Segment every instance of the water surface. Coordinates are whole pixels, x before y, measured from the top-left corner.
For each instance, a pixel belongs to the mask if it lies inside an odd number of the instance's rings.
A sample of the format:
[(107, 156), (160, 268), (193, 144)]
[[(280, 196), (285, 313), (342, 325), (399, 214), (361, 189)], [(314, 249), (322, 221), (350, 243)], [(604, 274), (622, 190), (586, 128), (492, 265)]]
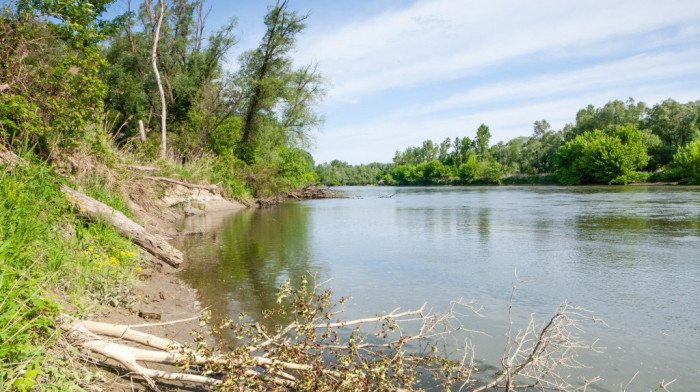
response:
[(604, 376), (603, 390), (617, 390), (640, 370), (633, 390), (652, 390), (661, 379), (678, 379), (672, 391), (698, 390), (700, 377), (700, 187), (649, 187), (362, 187), (342, 188), (351, 198), (287, 203), (276, 208), (243, 212), (227, 217), (219, 229), (205, 235), (182, 238), (178, 246), (185, 248), (188, 260), (181, 276), (199, 291), (202, 304), (210, 306), (215, 317), (232, 317), (243, 311), (255, 317), (267, 308), (275, 307), (276, 291), (287, 278), (294, 280), (307, 273), (316, 273), (321, 280), (332, 279), (329, 284), (338, 296), (353, 296), (346, 308), (349, 319), (389, 311), (398, 306), (415, 309), (425, 303), (444, 309), (452, 299), (475, 299), (483, 308), (483, 318), (469, 319), (470, 325), (489, 334), (475, 334), (476, 357), (488, 371), (490, 365), (497, 364), (505, 341), (508, 303), (515, 275), (524, 282), (518, 284), (514, 304), (516, 325), (521, 325), (532, 315), (544, 322), (564, 300), (591, 310), (608, 324), (587, 327), (588, 334), (600, 338), (599, 345), (607, 348), (602, 354), (584, 357), (595, 369), (590, 373)]

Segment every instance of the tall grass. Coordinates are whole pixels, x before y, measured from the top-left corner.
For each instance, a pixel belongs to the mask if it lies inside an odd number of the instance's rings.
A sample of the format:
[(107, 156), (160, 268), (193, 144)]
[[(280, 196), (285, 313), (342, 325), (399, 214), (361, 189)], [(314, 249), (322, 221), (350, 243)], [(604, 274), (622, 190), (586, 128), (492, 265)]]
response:
[[(53, 345), (53, 339), (58, 333), (55, 329), (55, 321), (59, 313), (59, 307), (46, 293), (57, 293), (81, 308), (97, 303), (123, 304), (128, 298), (127, 282), (136, 274), (136, 248), (106, 224), (83, 222), (72, 210), (59, 189), (60, 179), (44, 164), (26, 156), (31, 163), (26, 165), (0, 165), (0, 359), (0, 390), (28, 390), (41, 383), (47, 360), (47, 348)], [(125, 209), (126, 205), (106, 189), (97, 177), (85, 184), (94, 196)]]

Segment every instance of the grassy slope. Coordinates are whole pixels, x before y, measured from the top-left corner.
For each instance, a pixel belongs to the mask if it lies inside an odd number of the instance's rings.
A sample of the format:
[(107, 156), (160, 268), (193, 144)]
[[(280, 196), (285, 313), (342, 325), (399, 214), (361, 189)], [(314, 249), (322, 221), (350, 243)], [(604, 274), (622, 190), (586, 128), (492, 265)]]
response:
[[(54, 327), (61, 311), (58, 301), (70, 303), (72, 308), (78, 312), (100, 304), (117, 305), (126, 301), (129, 293), (128, 284), (138, 271), (137, 251), (131, 243), (103, 224), (82, 222), (71, 209), (58, 188), (58, 182), (66, 182), (53, 173), (46, 164), (30, 158), (30, 165), (12, 165), (0, 164), (0, 359), (0, 390), (27, 390), (36, 384), (47, 390), (64, 390), (76, 388), (76, 382), (85, 382), (88, 376), (72, 372), (65, 362), (71, 356), (57, 349), (58, 333)], [(100, 179), (94, 177), (83, 186), (84, 191), (120, 209), (126, 208), (120, 199), (104, 187)]]

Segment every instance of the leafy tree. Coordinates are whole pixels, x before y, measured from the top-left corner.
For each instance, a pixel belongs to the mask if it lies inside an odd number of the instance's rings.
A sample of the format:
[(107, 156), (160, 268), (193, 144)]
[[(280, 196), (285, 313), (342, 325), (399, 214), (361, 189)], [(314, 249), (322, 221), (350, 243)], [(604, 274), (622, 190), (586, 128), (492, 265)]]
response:
[(476, 180), (484, 183), (491, 184), (500, 184), (503, 173), (503, 168), (495, 159), (490, 161), (483, 161), (479, 162), (479, 167), (477, 176)]
[(489, 143), (491, 136), (490, 132), (489, 127), (482, 123), (477, 130), (476, 139), (476, 150), (478, 155), (481, 160), (486, 160), (488, 157), (488, 151)]
[(677, 148), (685, 145), (700, 137), (700, 101), (692, 102), (685, 104), (679, 103), (672, 99), (668, 99), (650, 109), (647, 125), (652, 131), (656, 135), (667, 145), (672, 146)]
[(401, 185), (410, 184), (414, 182), (415, 175), (414, 174), (414, 167), (410, 165), (396, 165), (390, 172), (391, 176), (396, 183)]
[(647, 163), (646, 147), (643, 142), (641, 132), (633, 127), (618, 127), (611, 136), (599, 130), (582, 134), (560, 147), (557, 153), (555, 166), (558, 178), (561, 183), (566, 184), (603, 183), (614, 184), (625, 184), (635, 179), (635, 171), (644, 167)]
[(625, 102), (618, 100), (611, 101), (600, 108), (596, 108), (592, 105), (588, 105), (585, 109), (580, 109), (576, 115), (576, 124), (565, 133), (565, 139), (569, 141), (578, 135), (596, 130), (601, 130), (608, 133), (612, 133), (618, 126), (628, 126), (639, 127), (646, 114), (646, 104), (642, 102), (637, 103), (631, 97)]
[(681, 183), (699, 185), (700, 183), (700, 139), (696, 139), (696, 140), (678, 149), (678, 152), (674, 155), (673, 160), (668, 166), (668, 178), (677, 180)]
[(24, 141), (32, 144), (38, 142), (41, 149), (48, 147), (49, 139), (58, 140), (64, 145), (68, 142), (78, 143), (86, 124), (94, 120), (101, 109), (107, 85), (100, 79), (100, 71), (105, 64), (100, 55), (100, 44), (111, 32), (112, 24), (100, 20), (107, 7), (113, 1), (103, 0), (88, 2), (69, 1), (65, 2), (34, 0), (4, 5), (0, 13), (0, 105), (3, 116), (0, 120), (0, 137), (7, 142)]
[(459, 166), (458, 174), (460, 179), (465, 183), (470, 183), (474, 182), (477, 178), (479, 171), (479, 164), (477, 160), (475, 155), (470, 155), (466, 162)]
[[(232, 31), (236, 24), (235, 18), (207, 38), (203, 36), (207, 16), (203, 1), (176, 0), (165, 10), (155, 54), (162, 79), (167, 112), (167, 127), (170, 141), (185, 153), (205, 147), (209, 136), (226, 121), (235, 115), (241, 94), (226, 90), (220, 62), (237, 41)], [(159, 7), (155, 7), (152, 0), (141, 3), (137, 14), (129, 10), (120, 28), (103, 53), (109, 64), (105, 77), (110, 88), (107, 104), (109, 108), (121, 114), (122, 121), (115, 122), (115, 134), (120, 127), (122, 131), (114, 136), (119, 140), (124, 140), (136, 134), (138, 120), (145, 121), (147, 129), (162, 128), (156, 115), (161, 109), (157, 79), (152, 66), (152, 55), (153, 34), (160, 14)], [(123, 126), (119, 125), (129, 119)]]
[[(310, 105), (316, 102), (323, 94), (316, 68), (311, 66), (295, 71), (289, 53), (295, 46), (297, 35), (303, 31), (307, 15), (300, 15), (293, 11), (288, 11), (288, 1), (284, 0), (271, 8), (265, 18), (266, 32), (258, 49), (244, 53), (241, 59), (241, 70), (237, 77), (237, 84), (240, 88), (243, 104), (241, 138), (236, 154), (248, 164), (255, 163), (258, 159), (262, 142), (274, 146), (279, 145), (304, 135), (304, 130), (320, 121), (310, 109)], [(280, 106), (284, 107), (281, 114), (274, 113)], [(282, 121), (276, 121), (280, 116)]]

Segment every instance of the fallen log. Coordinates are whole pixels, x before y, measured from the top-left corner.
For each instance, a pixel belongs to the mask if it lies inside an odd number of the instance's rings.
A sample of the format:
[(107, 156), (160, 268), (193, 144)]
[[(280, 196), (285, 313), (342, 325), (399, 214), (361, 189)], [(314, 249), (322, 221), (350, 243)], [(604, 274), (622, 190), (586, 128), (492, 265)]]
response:
[(150, 166), (133, 165), (129, 164), (117, 164), (118, 167), (140, 171), (156, 171), (160, 170), (159, 168)]
[(209, 191), (213, 193), (219, 193), (221, 190), (219, 186), (215, 185), (202, 185), (187, 183), (182, 181), (171, 179), (172, 178), (162, 177), (144, 176), (145, 180), (146, 179), (157, 181), (167, 182), (183, 186), (192, 189), (201, 189)]
[(7, 150), (2, 146), (0, 144), (0, 163), (5, 162), (11, 166), (18, 163), (22, 166), (26, 166), (27, 162), (22, 158), (18, 156), (11, 150)]
[[(142, 376), (152, 389), (157, 390), (154, 379), (159, 379), (185, 381), (208, 385), (216, 385), (222, 382), (217, 379), (205, 376), (183, 373), (177, 373), (150, 369), (141, 365), (136, 361), (169, 364), (176, 364), (178, 359), (176, 354), (163, 351), (147, 350), (112, 342), (92, 331), (88, 322), (77, 322), (70, 324), (63, 324), (60, 328), (66, 331), (65, 335), (71, 344), (92, 353), (96, 353), (118, 362), (130, 371)], [(160, 341), (166, 341), (165, 339), (152, 337)], [(99, 326), (104, 323), (95, 323)]]
[(119, 233), (131, 239), (131, 241), (159, 259), (174, 267), (178, 267), (183, 261), (183, 257), (181, 252), (173, 247), (162, 238), (150, 233), (144, 228), (127, 217), (122, 213), (90, 197), (76, 191), (64, 185), (61, 185), (61, 190), (76, 210), (78, 210), (80, 215), (92, 220), (101, 220), (111, 224)]
[[(176, 365), (184, 359), (189, 359), (193, 365), (200, 365), (228, 360), (220, 355), (207, 357), (191, 353), (190, 349), (175, 341), (134, 330), (128, 325), (120, 325), (90, 321), (75, 321), (71, 323), (64, 322), (61, 327), (69, 343), (90, 353), (96, 353), (118, 362), (130, 371), (142, 376), (150, 387), (157, 391), (155, 380), (175, 380), (207, 385), (218, 385), (222, 383), (220, 379), (202, 375), (187, 373), (180, 373), (149, 369), (137, 362), (145, 362), (172, 365)], [(280, 367), (284, 369), (299, 370), (311, 370), (312, 366), (277, 361), (269, 358), (253, 356), (250, 363), (243, 372), (246, 377), (257, 378), (285, 387), (293, 387), (296, 383), (296, 378), (280, 370), (275, 371), (280, 375), (266, 374), (253, 368), (261, 368)], [(115, 339), (127, 342), (136, 343), (153, 349), (148, 350), (119, 343), (115, 343)], [(186, 319), (172, 322), (177, 323)], [(138, 327), (149, 326), (145, 324)]]

